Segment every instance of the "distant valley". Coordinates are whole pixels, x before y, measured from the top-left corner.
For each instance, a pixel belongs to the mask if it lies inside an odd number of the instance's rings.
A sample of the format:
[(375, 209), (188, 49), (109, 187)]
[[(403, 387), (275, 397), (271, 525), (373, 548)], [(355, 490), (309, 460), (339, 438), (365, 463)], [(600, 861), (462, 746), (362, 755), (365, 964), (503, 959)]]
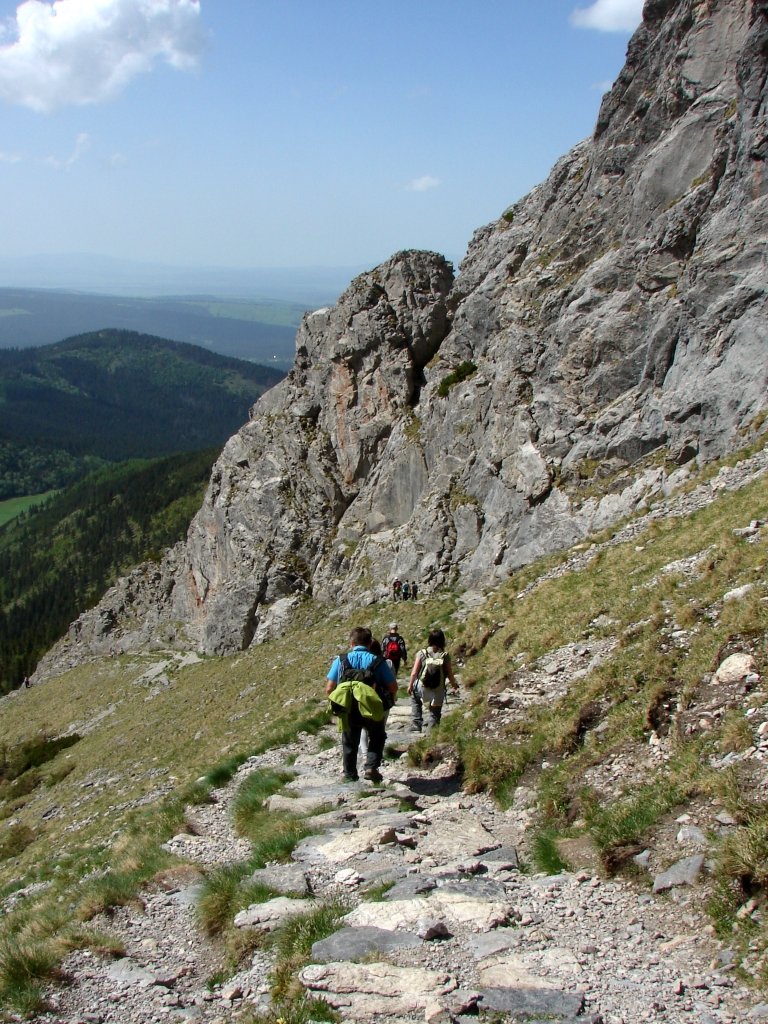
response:
[(303, 314), (313, 303), (269, 298), (250, 300), (241, 298), (197, 295), (144, 298), (47, 289), (0, 288), (0, 349), (25, 348), (55, 343), (69, 336), (108, 328), (135, 331), (197, 345), (224, 355), (286, 369), (293, 363), (295, 334)]

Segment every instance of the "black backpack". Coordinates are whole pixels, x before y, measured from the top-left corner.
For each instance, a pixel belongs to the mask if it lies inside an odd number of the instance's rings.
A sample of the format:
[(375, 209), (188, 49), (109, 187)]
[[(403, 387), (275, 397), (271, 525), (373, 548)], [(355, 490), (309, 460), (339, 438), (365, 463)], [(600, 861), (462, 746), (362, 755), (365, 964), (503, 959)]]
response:
[(340, 656), (341, 671), (338, 682), (355, 681), (362, 682), (373, 687), (380, 698), (385, 709), (391, 708), (395, 704), (395, 699), (387, 684), (379, 682), (376, 677), (377, 670), (384, 660), (382, 657), (377, 657), (364, 669), (353, 668), (346, 654)]

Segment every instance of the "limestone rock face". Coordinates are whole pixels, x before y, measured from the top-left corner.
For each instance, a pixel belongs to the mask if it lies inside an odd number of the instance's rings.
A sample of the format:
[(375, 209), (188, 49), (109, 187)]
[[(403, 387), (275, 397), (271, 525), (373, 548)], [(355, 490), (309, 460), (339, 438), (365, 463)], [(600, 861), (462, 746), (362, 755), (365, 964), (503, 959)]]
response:
[[(560, 159), (546, 181), (475, 235), (454, 284), (452, 267), (436, 254), (404, 252), (354, 281), (335, 306), (306, 316), (298, 333), (296, 361), (289, 377), (255, 404), (249, 421), (226, 445), (188, 537), (157, 566), (140, 568), (79, 621), (40, 666), (42, 675), (103, 649), (128, 649), (176, 634), (208, 654), (238, 650), (280, 628), (300, 594), (336, 599), (341, 580), (360, 597), (380, 598), (394, 575), (418, 580), (424, 593), (447, 581), (480, 587), (631, 512), (666, 484), (666, 466), (715, 457), (732, 447), (768, 402), (766, 105), (768, 14), (759, 0), (646, 0), (643, 23), (630, 42), (625, 66), (601, 107), (594, 135)], [(611, 479), (589, 498), (583, 483)]]

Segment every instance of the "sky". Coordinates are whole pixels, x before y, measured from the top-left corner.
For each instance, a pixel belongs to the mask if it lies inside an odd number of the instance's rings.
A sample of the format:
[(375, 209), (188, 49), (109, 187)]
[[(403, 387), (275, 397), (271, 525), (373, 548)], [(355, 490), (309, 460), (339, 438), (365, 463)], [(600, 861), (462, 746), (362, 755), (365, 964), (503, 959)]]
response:
[(184, 267), (372, 267), (402, 248), (430, 249), (459, 261), (475, 229), (494, 219), (546, 176), (556, 159), (592, 132), (601, 98), (623, 65), (628, 39), (641, 18), (641, 0), (296, 0), (0, 0), (0, 193), (3, 198), (3, 259), (77, 253)]

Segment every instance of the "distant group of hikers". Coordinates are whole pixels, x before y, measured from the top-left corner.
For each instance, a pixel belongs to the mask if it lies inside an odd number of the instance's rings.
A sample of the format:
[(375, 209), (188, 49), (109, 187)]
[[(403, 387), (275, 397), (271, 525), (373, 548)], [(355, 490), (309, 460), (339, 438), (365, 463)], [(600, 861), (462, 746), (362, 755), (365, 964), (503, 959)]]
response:
[[(344, 781), (358, 781), (358, 754), (362, 748), (364, 759), (363, 778), (377, 783), (382, 781), (381, 767), (386, 739), (386, 724), (389, 711), (396, 701), (398, 689), (397, 676), (400, 666), (407, 667), (407, 647), (396, 622), (391, 622), (387, 633), (379, 643), (367, 627), (354, 627), (349, 634), (349, 650), (334, 659), (329, 670), (325, 689), (332, 711), (340, 717), (343, 772)], [(450, 655), (446, 649), (445, 635), (440, 628), (429, 631), (426, 647), (418, 651), (413, 660), (408, 686), (410, 698), (412, 729), (417, 732), (434, 727), (440, 722), (448, 684), (458, 691)]]
[(395, 602), (403, 600), (417, 600), (419, 589), (417, 582), (401, 581), (398, 577), (392, 583), (393, 599)]

